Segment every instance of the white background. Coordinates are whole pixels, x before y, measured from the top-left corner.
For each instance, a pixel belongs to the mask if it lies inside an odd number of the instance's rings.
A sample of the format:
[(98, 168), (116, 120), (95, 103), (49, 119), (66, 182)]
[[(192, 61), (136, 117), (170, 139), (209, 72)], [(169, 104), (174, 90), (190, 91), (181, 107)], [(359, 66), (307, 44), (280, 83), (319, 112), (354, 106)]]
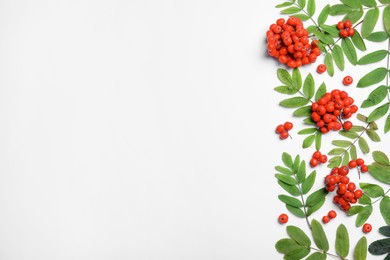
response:
[[(314, 148), (304, 151), (300, 148), (303, 137), (296, 134), (303, 126), (300, 119), (291, 117), (292, 110), (278, 108), (278, 102), (285, 97), (272, 90), (279, 83), (276, 77), (277, 63), (265, 55), (265, 30), (280, 16), (272, 1), (168, 0), (125, 1), (113, 0), (32, 1), (0, 1), (0, 213), (0, 258), (5, 260), (120, 259), (205, 259), (282, 259), (274, 248), (275, 242), (286, 235), (283, 227), (277, 223), (278, 214), (287, 211), (277, 197), (282, 191), (275, 181), (273, 167), (281, 163), (280, 156), (283, 151), (309, 158)], [(341, 215), (325, 227), (332, 242), (337, 225), (343, 222), (349, 227), (353, 246), (363, 233), (354, 226), (354, 218), (347, 218)], [(317, 84), (325, 80), (329, 89), (344, 88), (340, 83), (345, 74), (337, 71), (334, 78), (316, 74), (314, 65), (303, 70), (314, 72)], [(291, 132), (293, 140), (280, 141), (273, 131), (276, 124), (291, 120), (296, 126)], [(372, 89), (356, 90), (352, 85), (348, 90), (359, 105)], [(369, 67), (352, 68), (349, 64), (346, 70), (356, 81)], [(384, 224), (377, 207), (370, 221), (375, 230)], [(314, 217), (318, 219), (335, 207), (329, 201)], [(307, 230), (304, 221), (290, 215), (290, 223)], [(324, 139), (324, 151), (330, 151), (329, 141), (338, 135), (334, 133)], [(387, 136), (382, 144), (372, 145), (373, 149), (386, 149)], [(380, 237), (374, 230), (368, 237), (369, 243)], [(318, 170), (318, 176), (324, 176), (328, 170), (322, 165)], [(385, 43), (369, 45), (376, 49), (385, 48)], [(320, 177), (315, 188), (321, 187)], [(384, 125), (380, 120), (380, 135)], [(364, 181), (372, 181), (368, 175)]]

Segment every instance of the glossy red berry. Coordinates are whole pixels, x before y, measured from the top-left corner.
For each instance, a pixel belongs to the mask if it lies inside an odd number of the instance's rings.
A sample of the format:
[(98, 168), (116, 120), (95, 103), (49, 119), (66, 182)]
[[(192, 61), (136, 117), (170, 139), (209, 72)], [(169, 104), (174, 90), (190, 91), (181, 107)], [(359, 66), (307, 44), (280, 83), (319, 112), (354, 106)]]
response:
[(372, 228), (371, 224), (367, 223), (365, 223), (362, 228), (362, 229), (364, 233), (368, 233), (371, 232)]
[(355, 160), (351, 160), (348, 164), (349, 168), (354, 168), (358, 165), (357, 164)]
[(283, 140), (288, 138), (289, 136), (288, 132), (286, 131), (282, 132), (280, 134), (280, 139), (282, 139)]
[(284, 224), (288, 222), (288, 218), (289, 219), (287, 215), (283, 213), (284, 214), (281, 214), (278, 218), (278, 220), (280, 224)]
[(279, 133), (279, 134), (285, 131), (285, 130), (284, 126), (280, 124), (280, 125), (277, 126), (275, 131), (277, 132), (275, 133)]
[(350, 20), (346, 20), (344, 23), (345, 28), (348, 29), (352, 27), (352, 22)]
[(346, 31), (348, 32), (348, 36), (351, 37), (353, 36), (355, 32), (354, 28), (350, 28)]
[(346, 38), (348, 37), (348, 33), (347, 30), (341, 30), (339, 34), (341, 36), (339, 37)]
[(343, 129), (347, 131), (351, 129), (353, 125), (352, 122), (348, 121), (345, 121), (343, 124)]
[(285, 122), (284, 125), (284, 129), (288, 131), (292, 129), (293, 128), (293, 124), (290, 122)]
[(347, 185), (347, 189), (352, 192), (354, 192), (356, 188), (356, 187), (355, 183), (351, 182)]
[(345, 26), (344, 22), (340, 21), (339, 23), (338, 21), (337, 27), (340, 31), (341, 30), (345, 28)]
[(328, 223), (330, 221), (330, 217), (328, 216), (323, 216), (322, 221), (324, 224)]
[(363, 173), (368, 172), (368, 166), (366, 165), (362, 165), (361, 168), (361, 172)]
[(362, 190), (356, 190), (355, 189), (354, 194), (355, 199), (360, 199), (361, 198), (363, 193), (362, 194)]
[(364, 160), (362, 158), (358, 158), (356, 161), (357, 165), (360, 166), (364, 165)]
[(325, 72), (326, 70), (326, 66), (324, 64), (320, 64), (319, 66), (318, 64), (317, 71), (320, 75), (321, 74)]
[(346, 76), (345, 78), (344, 76), (343, 83), (346, 87), (347, 86), (351, 85), (353, 82), (353, 78), (350, 76)]
[(322, 155), (320, 151), (319, 152), (318, 150), (314, 152), (312, 156), (312, 158), (314, 158), (318, 160), (319, 160)]
[(332, 210), (328, 212), (328, 217), (332, 219), (335, 218), (336, 218), (337, 214), (334, 210)]
[(310, 161), (310, 166), (313, 168), (317, 166), (318, 166), (318, 160), (314, 158), (313, 157)]
[(328, 159), (326, 155), (322, 155), (319, 160), (321, 163), (326, 163)]

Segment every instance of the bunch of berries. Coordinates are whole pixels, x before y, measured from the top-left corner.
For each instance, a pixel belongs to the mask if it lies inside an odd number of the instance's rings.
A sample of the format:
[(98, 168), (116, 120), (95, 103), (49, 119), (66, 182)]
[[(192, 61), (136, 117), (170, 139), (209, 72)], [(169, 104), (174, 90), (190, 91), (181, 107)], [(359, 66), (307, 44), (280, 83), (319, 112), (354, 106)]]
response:
[(352, 28), (352, 22), (350, 20), (346, 20), (346, 21), (343, 22), (343, 21), (338, 22), (337, 27), (340, 32), (340, 34), (339, 32), (340, 37), (344, 38), (351, 37), (353, 36), (355, 32), (354, 28)]
[(324, 155), (319, 151), (318, 150), (314, 152), (310, 161), (310, 166), (313, 168), (317, 166), (318, 166), (319, 163), (326, 163), (328, 159), (326, 155)]
[(289, 68), (294, 68), (315, 62), (317, 58), (321, 53), (320, 49), (317, 45), (317, 41), (310, 42), (308, 35), (308, 32), (304, 27), (301, 20), (295, 17), (289, 17), (287, 22), (282, 18), (278, 19), (275, 24), (272, 24), (266, 34), (267, 38), (269, 55), (278, 59), (281, 63), (286, 64)]
[(355, 160), (351, 160), (348, 164), (348, 167), (351, 169), (358, 167), (359, 167), (360, 172), (364, 173), (368, 171), (368, 166), (364, 164), (364, 160), (360, 158), (359, 158)]
[(353, 105), (354, 99), (348, 96), (347, 92), (336, 89), (331, 91), (331, 93), (325, 93), (318, 101), (312, 104), (312, 111), (311, 118), (316, 124), (320, 131), (324, 134), (328, 133), (331, 130), (337, 131), (342, 128), (345, 130), (350, 130), (353, 126), (352, 122), (342, 120), (350, 118), (353, 114), (357, 112), (358, 108), (356, 105)]
[(275, 131), (278, 135), (279, 134), (280, 139), (284, 140), (285, 139), (286, 139), (290, 136), (288, 132), (290, 130), (293, 128), (293, 124), (290, 122), (285, 122), (283, 125), (281, 124), (277, 126)]
[(341, 168), (336, 167), (331, 170), (331, 173), (324, 178), (324, 182), (326, 186), (326, 188), (329, 192), (333, 192), (337, 187), (337, 195), (334, 196), (333, 201), (335, 204), (339, 205), (340, 209), (345, 210), (343, 211), (348, 211), (351, 206), (351, 204), (355, 204), (363, 195), (362, 190), (356, 188), (356, 184), (350, 181), (348, 175), (350, 169), (346, 166), (339, 167)]
[(330, 210), (332, 211), (329, 211), (327, 216), (323, 216), (322, 220), (324, 224), (325, 222), (325, 224), (327, 223), (332, 219), (336, 218), (337, 214), (334, 210)]

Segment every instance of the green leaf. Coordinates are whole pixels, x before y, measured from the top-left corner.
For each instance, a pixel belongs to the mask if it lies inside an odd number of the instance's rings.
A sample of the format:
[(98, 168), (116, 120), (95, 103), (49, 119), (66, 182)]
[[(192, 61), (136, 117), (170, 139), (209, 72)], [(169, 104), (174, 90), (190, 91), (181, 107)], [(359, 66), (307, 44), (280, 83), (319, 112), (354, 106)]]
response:
[(305, 218), (306, 216), (303, 210), (299, 208), (293, 207), (289, 205), (286, 205), (286, 207), (290, 212), (296, 216), (301, 218)]
[(377, 6), (377, 4), (375, 0), (363, 0), (361, 1), (363, 5), (369, 7), (373, 7)]
[(344, 21), (349, 20), (354, 24), (359, 21), (361, 17), (362, 17), (364, 13), (363, 10), (354, 10), (346, 14), (342, 20)]
[(356, 51), (354, 46), (349, 38), (343, 38), (342, 41), (341, 46), (345, 55), (349, 61), (352, 65), (356, 65), (357, 60), (357, 56)]
[(344, 166), (348, 165), (349, 161), (350, 161), (350, 157), (348, 152), (346, 152), (343, 157), (342, 164), (340, 164)]
[(303, 246), (309, 247), (311, 245), (311, 241), (309, 237), (307, 236), (303, 230), (295, 226), (287, 226), (286, 230), (289, 236), (300, 245)]
[(288, 168), (292, 168), (293, 165), (293, 161), (291, 155), (285, 152), (282, 155), (282, 160), (286, 167), (287, 166)]
[(284, 257), (285, 260), (293, 260), (302, 259), (310, 253), (310, 249), (306, 247), (301, 247), (300, 249), (290, 253), (286, 254)]
[(317, 128), (306, 128), (301, 130), (297, 133), (300, 135), (304, 135), (313, 134), (317, 132)]
[(342, 49), (339, 45), (335, 45), (332, 51), (333, 58), (335, 63), (340, 70), (343, 71), (344, 69), (345, 63), (344, 59), (344, 55)]
[(314, 192), (308, 196), (306, 202), (306, 206), (313, 206), (319, 202), (323, 199), (325, 198), (328, 193), (326, 189), (324, 188), (322, 188)]
[(316, 204), (312, 206), (308, 207), (307, 214), (309, 216), (322, 207), (325, 202), (326, 199), (324, 198), (321, 200)]
[(382, 67), (380, 68), (378, 68), (368, 73), (360, 79), (357, 85), (358, 88), (367, 87), (380, 82), (384, 80), (385, 78), (388, 72), (388, 71), (386, 68)]
[(340, 133), (339, 134), (343, 136), (351, 139), (355, 139), (359, 137), (359, 135), (355, 132), (348, 131), (342, 130), (338, 132)]
[(381, 182), (386, 184), (390, 184), (390, 166), (386, 166), (375, 162), (368, 166), (369, 168), (369, 173), (377, 180)]
[(339, 31), (336, 26), (337, 25), (331, 25), (333, 26), (323, 24), (323, 25), (320, 26), (321, 28), (322, 29), (333, 37), (339, 37)]
[(383, 165), (390, 166), (390, 161), (387, 155), (384, 153), (380, 151), (374, 151), (372, 154), (374, 161), (378, 163)]
[(289, 176), (282, 174), (275, 174), (275, 177), (279, 180), (289, 185), (296, 185), (297, 183), (297, 181), (293, 178)]
[(310, 17), (304, 14), (295, 14), (294, 17), (298, 18), (302, 21), (306, 21), (310, 19)]
[(294, 173), (292, 170), (284, 167), (279, 166), (275, 166), (275, 169), (281, 173), (288, 175), (293, 175)]
[(346, 228), (343, 224), (340, 224), (337, 229), (336, 236), (336, 243), (335, 241), (336, 247), (336, 251), (338, 255), (344, 258), (348, 255), (349, 251), (349, 237), (348, 232)]
[(328, 152), (329, 155), (339, 155), (343, 154), (346, 150), (342, 148), (335, 148)]
[(310, 116), (312, 112), (312, 110), (311, 106), (303, 106), (305, 107), (301, 107), (295, 110), (293, 113), (294, 116), (302, 117), (303, 116)]
[(279, 104), (284, 107), (291, 108), (297, 108), (306, 105), (309, 101), (308, 99), (301, 97), (294, 97), (292, 98), (286, 99), (281, 101)]
[(294, 82), (293, 82), (292, 78), (287, 70), (280, 68), (277, 71), (277, 75), (280, 81), (287, 86), (294, 86)]
[(362, 137), (360, 137), (358, 143), (361, 150), (364, 154), (365, 154), (369, 153), (370, 149), (368, 144), (366, 140)]
[(378, 130), (378, 126), (377, 126), (376, 122), (370, 122), (369, 127), (370, 130)]
[(301, 248), (301, 246), (292, 239), (286, 238), (282, 239), (280, 239), (275, 245), (275, 247), (278, 252), (283, 254), (287, 254), (292, 252)]
[(296, 89), (300, 89), (302, 86), (302, 79), (301, 74), (298, 68), (295, 68), (293, 71), (292, 76), (292, 80), (294, 85)]
[(365, 38), (370, 34), (371, 34), (374, 29), (376, 24), (379, 17), (379, 9), (377, 8), (373, 8), (375, 9), (370, 9), (366, 14), (364, 18), (361, 30), (362, 36), (364, 38)]
[(278, 86), (274, 88), (274, 90), (280, 93), (285, 94), (291, 95), (295, 94), (300, 90), (290, 86)]
[(362, 51), (366, 51), (366, 46), (361, 36), (357, 30), (355, 30), (355, 32), (353, 36), (351, 37), (352, 41), (356, 48), (357, 48)]
[(337, 4), (330, 7), (330, 15), (334, 16), (337, 15), (346, 14), (352, 11), (352, 8), (348, 6), (341, 4)]
[(304, 119), (303, 122), (308, 125), (316, 125), (316, 123), (310, 118), (312, 117), (308, 117)]
[(327, 44), (333, 44), (334, 42), (333, 38), (328, 34), (325, 34), (319, 31), (316, 30), (312, 32), (322, 43)]
[(294, 3), (292, 2), (284, 2), (284, 3), (276, 5), (275, 7), (277, 8), (281, 8), (290, 6)]
[(316, 9), (316, 5), (315, 0), (308, 0), (307, 7), (307, 12), (311, 18), (314, 14)]
[(306, 5), (306, 0), (298, 0), (298, 5), (302, 8), (304, 8)]
[(380, 211), (383, 218), (387, 225), (390, 225), (390, 197), (388, 196), (384, 196), (381, 201), (380, 204)]
[(389, 132), (390, 128), (390, 114), (389, 114), (386, 119), (385, 126), (384, 127), (384, 131), (385, 133)]
[(380, 50), (376, 51), (366, 55), (359, 59), (360, 60), (356, 63), (359, 65), (371, 64), (372, 63), (378, 62), (386, 58), (388, 54), (388, 51), (386, 50)]
[(359, 205), (355, 206), (352, 206), (348, 211), (348, 216), (352, 216), (359, 213), (363, 210), (364, 207)]
[(318, 252), (314, 252), (314, 253), (310, 255), (310, 256), (305, 259), (307, 260), (325, 260), (327, 257), (327, 255), (323, 253)]
[(370, 139), (374, 142), (380, 142), (381, 140), (380, 136), (373, 130), (367, 130), (366, 133)]
[(318, 88), (316, 93), (315, 96), (315, 100), (318, 101), (326, 92), (327, 91), (325, 83), (322, 83), (319, 88)]
[(350, 147), (350, 151), (351, 159), (356, 160), (357, 158), (357, 153), (356, 149), (357, 150), (355, 145), (353, 145)]
[(388, 90), (386, 86), (382, 85), (375, 89), (371, 92), (366, 100), (364, 100), (361, 106), (362, 108), (366, 108), (374, 106), (382, 102), (387, 96)]
[(302, 183), (306, 177), (306, 163), (304, 160), (300, 163), (299, 168), (296, 175), (298, 180), (298, 183)]
[(370, 205), (372, 201), (371, 202), (371, 198), (367, 195), (363, 193), (362, 197), (359, 199), (359, 203), (363, 205)]
[(291, 206), (296, 207), (298, 208), (303, 206), (301, 201), (293, 197), (285, 195), (279, 195), (278, 197), (280, 201), (281, 201), (286, 204)]
[(386, 6), (383, 12), (383, 21), (385, 29), (388, 35), (390, 35), (390, 6), (388, 6), (390, 5)]
[(364, 236), (360, 238), (360, 239), (356, 245), (354, 252), (354, 260), (366, 260), (367, 254), (367, 240), (365, 236)]
[(311, 146), (313, 143), (315, 139), (315, 134), (311, 135), (310, 135), (305, 138), (302, 145), (303, 148), (307, 148)]
[(368, 122), (372, 122), (377, 120), (385, 115), (388, 111), (389, 107), (389, 103), (385, 103), (385, 104), (377, 108), (373, 111), (372, 111), (368, 117)]
[(317, 21), (319, 25), (321, 25), (325, 23), (330, 13), (330, 6), (329, 4), (325, 6), (322, 10), (318, 17)]
[(390, 252), (390, 238), (385, 238), (387, 239), (382, 239), (374, 241), (374, 242), (369, 245), (368, 250), (372, 255), (381, 255)]
[(294, 172), (297, 172), (299, 168), (301, 162), (300, 160), (300, 156), (298, 155), (297, 154), (294, 160), (292, 168)]
[(382, 187), (378, 185), (374, 184), (366, 183), (360, 183), (360, 187), (363, 191), (366, 194), (372, 198), (377, 198), (384, 195), (384, 191)]
[(302, 194), (305, 194), (309, 192), (313, 186), (315, 181), (316, 175), (316, 171), (314, 171), (303, 181), (302, 186)]
[(333, 60), (332, 56), (330, 52), (328, 52), (325, 56), (324, 62), (327, 69), (328, 74), (331, 76), (335, 75), (334, 74), (334, 71)]
[(339, 147), (349, 147), (352, 143), (351, 141), (343, 140), (334, 140), (333, 139), (332, 144)]
[(296, 7), (291, 7), (287, 8), (281, 11), (282, 14), (295, 14), (301, 11), (303, 9)]
[(340, 156), (336, 156), (328, 160), (329, 164), (326, 166), (329, 168), (337, 167), (341, 164), (342, 160), (342, 157)]
[(314, 86), (315, 84), (313, 76), (309, 73), (304, 82), (303, 87), (303, 92), (305, 96), (309, 99), (311, 99), (314, 95), (315, 90)]
[(328, 240), (322, 226), (317, 220), (313, 219), (311, 223), (312, 229), (312, 233), (314, 241), (318, 248), (322, 250), (327, 251), (329, 250), (329, 245)]
[(367, 123), (367, 119), (369, 119), (367, 117), (359, 113), (357, 115), (357, 119), (363, 122)]
[(295, 185), (291, 185), (287, 184), (286, 183), (279, 180), (278, 183), (282, 188), (290, 194), (294, 196), (299, 196), (301, 194), (299, 190)]
[(373, 209), (371, 205), (367, 205), (369, 206), (365, 206), (359, 213), (356, 219), (356, 223), (355, 223), (357, 227), (359, 227), (363, 225), (367, 220), (370, 216), (372, 212), (372, 208)]
[(379, 32), (375, 32), (371, 33), (368, 37), (367, 35), (366, 41), (367, 40), (374, 42), (383, 42), (387, 40), (389, 36), (387, 33), (388, 32), (381, 31), (377, 31)]
[(362, 7), (360, 1), (354, 0), (341, 0), (339, 1), (346, 5), (352, 8), (356, 9), (360, 9)]
[(320, 150), (321, 149), (322, 137), (322, 133), (318, 132), (317, 132), (315, 136), (315, 144), (316, 150)]
[(384, 226), (379, 228), (379, 233), (383, 235), (384, 236), (390, 237), (390, 226)]

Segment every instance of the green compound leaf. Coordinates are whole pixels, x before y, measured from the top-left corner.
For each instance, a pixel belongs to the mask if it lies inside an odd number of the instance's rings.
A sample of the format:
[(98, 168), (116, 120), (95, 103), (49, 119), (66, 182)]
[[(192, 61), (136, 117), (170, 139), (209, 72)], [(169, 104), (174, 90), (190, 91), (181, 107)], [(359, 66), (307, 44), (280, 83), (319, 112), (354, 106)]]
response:
[(372, 154), (374, 161), (378, 163), (386, 166), (390, 166), (390, 161), (387, 155), (384, 153), (380, 151), (374, 151)]
[(388, 6), (390, 5), (386, 6), (383, 12), (383, 21), (385, 29), (388, 35), (390, 35), (390, 6)]
[(356, 63), (359, 65), (371, 64), (372, 63), (378, 62), (386, 58), (388, 54), (388, 51), (386, 50), (380, 50), (373, 52), (366, 55), (359, 59), (360, 60)]
[(379, 17), (379, 9), (377, 8), (373, 8), (375, 9), (370, 9), (366, 14), (364, 18), (361, 30), (362, 36), (364, 38), (365, 38), (371, 34), (374, 29)]
[(354, 252), (354, 260), (366, 260), (367, 254), (367, 240), (365, 236), (361, 237), (356, 246)]
[(360, 186), (364, 193), (368, 195), (369, 197), (373, 198), (377, 198), (384, 195), (384, 191), (382, 187), (378, 185), (374, 184), (366, 183), (360, 183)]
[(349, 244), (349, 236), (346, 227), (342, 224), (341, 223), (337, 229), (336, 236), (336, 243), (335, 241), (336, 247), (336, 251), (338, 255), (345, 258), (348, 254), (350, 245)]
[(380, 203), (380, 211), (383, 218), (386, 223), (386, 224), (390, 226), (390, 197), (388, 196), (384, 196)]
[(356, 51), (354, 46), (349, 38), (343, 38), (342, 41), (341, 46), (345, 55), (349, 61), (352, 65), (356, 65), (357, 60), (357, 56)]
[(309, 100), (305, 98), (301, 97), (295, 97), (287, 99), (281, 101), (279, 104), (284, 107), (291, 108), (297, 108), (305, 105), (309, 103)]
[(312, 229), (312, 233), (314, 241), (318, 248), (322, 250), (327, 251), (329, 250), (329, 243), (325, 233), (322, 226), (317, 220), (313, 219), (311, 223)]
[(389, 36), (387, 33), (388, 32), (381, 31), (377, 31), (379, 32), (374, 32), (369, 35), (366, 39), (367, 40), (374, 42), (383, 42), (387, 40)]
[(303, 92), (305, 96), (309, 99), (310, 99), (314, 96), (315, 88), (315, 84), (313, 76), (309, 73), (304, 82), (303, 87)]
[(302, 146), (303, 148), (307, 148), (311, 146), (313, 143), (315, 139), (315, 134), (308, 136), (304, 139)]
[(388, 89), (386, 86), (382, 85), (378, 87), (371, 92), (366, 100), (364, 100), (361, 106), (362, 108), (366, 108), (374, 106), (380, 103), (387, 97)]
[(357, 48), (362, 51), (366, 51), (366, 46), (361, 36), (357, 30), (355, 30), (355, 34), (351, 37), (352, 41), (356, 48)]
[(368, 117), (368, 122), (372, 122), (377, 120), (385, 115), (388, 111), (390, 103), (385, 103), (385, 104), (379, 107), (372, 111)]
[(367, 220), (370, 216), (372, 212), (373, 209), (371, 205), (367, 205), (359, 212), (356, 219), (356, 223), (355, 223), (357, 227), (359, 227), (363, 225)]
[(366, 140), (362, 137), (360, 137), (358, 143), (361, 150), (364, 154), (366, 154), (370, 152), (370, 149), (368, 144)]
[(318, 88), (316, 93), (315, 96), (315, 100), (317, 101), (326, 93), (327, 89), (325, 83), (322, 83), (319, 88)]
[(343, 53), (342, 49), (339, 45), (335, 45), (332, 51), (333, 58), (335, 63), (340, 70), (343, 71), (345, 66), (344, 54)]
[(302, 194), (306, 194), (310, 191), (313, 186), (315, 182), (316, 175), (316, 171), (314, 171), (303, 181), (302, 186)]
[(325, 57), (324, 62), (327, 69), (328, 74), (331, 76), (333, 76), (334, 75), (334, 71), (333, 60), (332, 56), (330, 52), (328, 52)]
[(303, 230), (295, 226), (287, 226), (286, 231), (287, 229), (287, 232), (290, 237), (291, 238), (300, 245), (308, 247), (311, 246), (311, 241), (309, 237), (307, 236)]
[(390, 252), (390, 238), (385, 238), (387, 239), (383, 239), (377, 240), (370, 244), (369, 248), (368, 246), (368, 251), (373, 255), (382, 255), (387, 253)]
[(378, 68), (368, 73), (360, 79), (358, 83), (357, 82), (357, 87), (360, 88), (367, 87), (380, 82), (384, 80), (388, 72), (388, 71), (386, 68), (382, 67), (380, 68)]
[(330, 13), (330, 6), (329, 4), (325, 6), (319, 15), (317, 21), (319, 25), (321, 25), (325, 23)]

